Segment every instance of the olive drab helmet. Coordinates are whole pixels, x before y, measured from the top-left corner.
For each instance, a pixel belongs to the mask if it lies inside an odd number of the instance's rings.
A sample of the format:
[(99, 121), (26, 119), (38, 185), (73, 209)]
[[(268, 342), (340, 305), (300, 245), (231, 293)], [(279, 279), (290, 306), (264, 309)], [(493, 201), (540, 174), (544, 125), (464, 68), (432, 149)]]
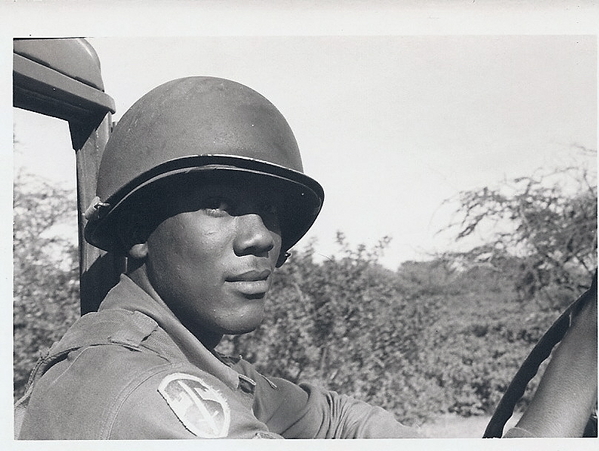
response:
[(212, 174), (216, 171), (253, 174), (273, 183), (277, 190), (284, 191), (286, 218), (281, 224), (282, 252), (287, 251), (304, 235), (314, 222), (321, 208), (324, 197), (323, 189), (319, 183), (304, 174), (298, 146), (290, 127), (280, 112), (264, 97), (250, 88), (229, 80), (210, 77), (189, 77), (171, 81), (157, 87), (137, 101), (123, 116), (114, 129), (103, 154), (98, 173), (96, 197), (86, 212), (85, 238), (91, 244), (107, 251), (123, 253), (116, 236), (115, 220), (121, 210), (127, 210), (127, 201), (134, 195), (143, 195), (143, 190), (161, 180), (177, 174), (198, 173), (200, 182), (202, 174)]

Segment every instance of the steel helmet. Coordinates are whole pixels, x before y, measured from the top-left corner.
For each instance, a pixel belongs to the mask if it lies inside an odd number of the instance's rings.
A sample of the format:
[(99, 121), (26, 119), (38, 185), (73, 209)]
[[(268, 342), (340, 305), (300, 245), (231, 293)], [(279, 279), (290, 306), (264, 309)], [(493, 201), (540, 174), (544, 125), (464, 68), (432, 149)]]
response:
[(290, 127), (276, 107), (260, 94), (244, 85), (225, 79), (209, 77), (189, 77), (171, 81), (157, 87), (137, 101), (123, 116), (114, 129), (104, 151), (98, 172), (96, 197), (86, 212), (85, 238), (91, 244), (107, 251), (123, 253), (115, 232), (115, 223), (120, 211), (126, 210), (128, 201), (134, 195), (143, 195), (144, 190), (158, 181), (179, 174), (197, 174), (199, 184), (204, 174), (223, 175), (227, 172), (253, 174), (270, 182), (285, 194), (286, 220), (281, 222), (282, 240), (282, 253), (292, 247), (310, 228), (321, 209), (324, 193), (320, 184), (304, 174), (298, 146)]

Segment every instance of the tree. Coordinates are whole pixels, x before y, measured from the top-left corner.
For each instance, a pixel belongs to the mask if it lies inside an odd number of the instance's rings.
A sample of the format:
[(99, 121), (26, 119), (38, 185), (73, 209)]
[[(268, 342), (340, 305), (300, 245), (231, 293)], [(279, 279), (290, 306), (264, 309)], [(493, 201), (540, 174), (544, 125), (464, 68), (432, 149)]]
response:
[(596, 266), (597, 234), (597, 197), (596, 174), (583, 167), (570, 167), (552, 171), (538, 171), (535, 175), (502, 182), (498, 187), (490, 187), (459, 193), (459, 201), (461, 206), (458, 212), (459, 220), (450, 225), (450, 229), (458, 228), (457, 241), (481, 231), (488, 237), (485, 244), (476, 247), (467, 252), (452, 253), (450, 257), (468, 265), (485, 265), (513, 276), (515, 286), (522, 299), (531, 299), (538, 295), (549, 301), (551, 307), (560, 309), (588, 285)]
[(13, 308), (14, 345), (13, 354), (15, 399), (23, 393), (29, 374), (41, 354), (51, 346), (79, 316), (78, 257), (76, 245), (60, 235), (57, 228), (76, 213), (76, 204), (73, 192), (56, 186), (40, 178), (20, 172), (14, 179), (13, 220), (14, 303)]

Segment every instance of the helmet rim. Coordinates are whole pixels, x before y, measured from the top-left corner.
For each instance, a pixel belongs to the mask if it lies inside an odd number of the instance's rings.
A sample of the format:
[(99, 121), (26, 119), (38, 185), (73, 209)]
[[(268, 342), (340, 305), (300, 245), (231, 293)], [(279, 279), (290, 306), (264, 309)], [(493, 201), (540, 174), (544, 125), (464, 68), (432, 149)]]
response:
[(276, 182), (291, 194), (289, 198), (295, 201), (288, 207), (293, 213), (293, 221), (282, 226), (283, 235), (281, 252), (286, 252), (302, 238), (315, 221), (322, 207), (324, 199), (324, 191), (321, 185), (315, 180), (301, 172), (276, 164), (238, 155), (208, 154), (202, 154), (171, 159), (139, 175), (105, 199), (95, 198), (88, 210), (88, 220), (85, 226), (84, 237), (89, 243), (108, 252), (127, 253), (119, 244), (114, 232), (115, 219), (126, 206), (128, 201), (159, 181), (177, 175), (188, 174), (241, 173), (263, 177), (274, 185)]

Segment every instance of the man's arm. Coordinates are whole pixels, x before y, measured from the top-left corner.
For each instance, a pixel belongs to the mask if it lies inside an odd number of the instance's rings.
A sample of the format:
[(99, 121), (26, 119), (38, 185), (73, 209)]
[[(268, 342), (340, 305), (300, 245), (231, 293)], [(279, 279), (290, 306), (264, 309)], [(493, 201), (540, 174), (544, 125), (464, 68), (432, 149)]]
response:
[(528, 408), (514, 429), (507, 432), (505, 437), (581, 437), (590, 415), (597, 402), (597, 291), (593, 290), (591, 298), (572, 320), (572, 325), (557, 348), (541, 380), (537, 391)]
[(260, 375), (250, 363), (241, 360), (234, 368), (257, 382), (253, 411), (257, 418), (268, 426), (269, 430), (286, 438), (314, 439), (345, 438), (411, 438), (422, 437), (419, 432), (398, 422), (392, 413), (344, 395), (308, 384), (297, 385), (287, 380), (276, 378), (267, 379)]

